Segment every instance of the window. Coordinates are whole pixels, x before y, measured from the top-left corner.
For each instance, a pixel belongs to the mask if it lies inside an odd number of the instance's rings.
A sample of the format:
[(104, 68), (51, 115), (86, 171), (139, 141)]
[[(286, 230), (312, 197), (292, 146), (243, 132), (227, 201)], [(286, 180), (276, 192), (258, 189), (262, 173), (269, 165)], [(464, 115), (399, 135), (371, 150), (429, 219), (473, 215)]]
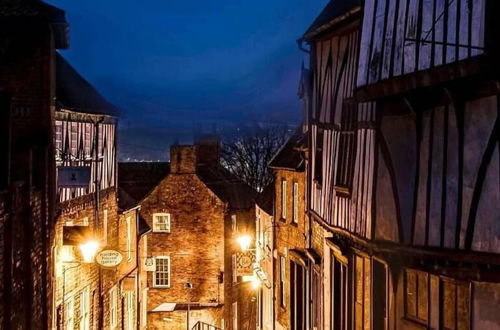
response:
[(295, 224), (299, 223), (298, 222), (298, 218), (299, 202), (299, 187), (298, 182), (294, 182), (293, 185), (293, 210), (292, 219)]
[(280, 303), (282, 307), (285, 307), (286, 305), (285, 283), (286, 269), (286, 259), (284, 256), (280, 256)]
[(73, 330), (74, 328), (74, 320), (75, 322), (74, 315), (74, 301), (73, 297), (71, 297), (65, 302), (64, 311), (64, 317), (65, 329), (68, 330)]
[(287, 186), (287, 181), (283, 179), (282, 181), (281, 200), (281, 217), (282, 219), (286, 219), (287, 213), (287, 202), (286, 198)]
[(405, 270), (405, 316), (409, 319), (425, 325), (428, 325), (428, 320), (429, 303), (428, 301), (429, 277), (427, 273), (411, 270)]
[(388, 329), (388, 305), (387, 307), (388, 299), (388, 282), (387, 270), (386, 265), (382, 263), (375, 259), (374, 258), (372, 263), (373, 271), (373, 283), (375, 284), (372, 289), (373, 295), (373, 302), (377, 302), (373, 304), (373, 310), (372, 314), (373, 318), (373, 323), (372, 330), (383, 330)]
[(237, 232), (237, 218), (235, 214), (234, 214), (232, 215), (231, 216), (232, 232), (235, 233)]
[(316, 143), (314, 155), (314, 180), (318, 185), (322, 185), (323, 165), (323, 148), (324, 132), (322, 128), (317, 128), (316, 137)]
[(83, 226), (88, 226), (89, 224), (89, 219), (88, 217), (84, 217), (82, 223), (83, 221)]
[(232, 319), (232, 328), (233, 330), (237, 330), (238, 328), (238, 309), (237, 302), (233, 302), (235, 303), (232, 303), (231, 313)]
[(146, 288), (142, 292), (142, 298), (140, 303), (141, 305), (141, 327), (142, 329), (146, 329), (147, 327), (147, 297), (148, 297)]
[(168, 256), (158, 256), (154, 259), (156, 259), (156, 265), (154, 275), (154, 286), (157, 287), (169, 287), (170, 285), (170, 257)]
[(80, 330), (89, 330), (90, 328), (90, 287), (88, 286), (84, 288), (81, 294), (80, 299)]
[(131, 244), (132, 236), (132, 232), (131, 225), (132, 227), (131, 221), (132, 223), (131, 216), (127, 216), (126, 221), (127, 231), (126, 246), (127, 256), (127, 260), (129, 263), (132, 259), (132, 249)]
[(108, 211), (106, 208), (103, 212), (103, 240), (105, 245), (107, 245), (108, 237)]
[(114, 286), (110, 291), (109, 303), (110, 305), (109, 309), (110, 311), (110, 328), (113, 329), (117, 327), (118, 319), (118, 311), (117, 306), (118, 308), (118, 291), (116, 286)]
[(237, 257), (234, 253), (232, 256), (232, 282), (235, 283), (237, 282)]
[(134, 293), (131, 291), (127, 291), (125, 294), (126, 314), (126, 327), (125, 329), (129, 330), (133, 330), (134, 328)]
[(170, 214), (168, 213), (155, 213), (153, 216), (153, 231), (156, 232), (164, 232), (169, 233), (170, 231)]
[(332, 252), (331, 255), (331, 275), (330, 282), (332, 295), (331, 296), (331, 301), (332, 329), (347, 330), (348, 326), (347, 314), (348, 298), (348, 286), (347, 265), (339, 260)]
[(456, 281), (451, 279), (443, 278), (440, 280), (441, 294), (440, 312), (442, 323), (442, 329), (447, 330), (470, 329), (470, 286), (468, 283)]
[(305, 273), (305, 269), (299, 264), (291, 260), (290, 265), (290, 302), (291, 324), (291, 330), (300, 330), (306, 328), (305, 324), (306, 308), (305, 291), (306, 285), (305, 280), (306, 278)]
[(359, 329), (370, 328), (370, 319), (371, 299), (370, 292), (371, 266), (370, 259), (358, 256), (355, 256), (355, 279), (354, 286), (355, 290), (354, 297), (354, 329)]

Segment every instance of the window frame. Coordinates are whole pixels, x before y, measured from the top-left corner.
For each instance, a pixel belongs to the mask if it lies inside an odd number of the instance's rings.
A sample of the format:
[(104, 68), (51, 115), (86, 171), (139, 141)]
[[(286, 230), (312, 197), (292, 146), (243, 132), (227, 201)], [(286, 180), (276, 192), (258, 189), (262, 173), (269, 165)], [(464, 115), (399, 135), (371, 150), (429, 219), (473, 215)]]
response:
[(81, 291), (80, 296), (80, 330), (89, 330), (90, 328), (90, 309), (91, 311), (90, 304), (90, 286), (87, 286)]
[(117, 327), (118, 323), (118, 287), (115, 285), (110, 289), (109, 294), (109, 300), (110, 318), (109, 316), (110, 321), (109, 321), (111, 329), (115, 329)]
[[(430, 318), (430, 296), (430, 274), (425, 272), (410, 268), (406, 268), (408, 269), (404, 269), (404, 302), (403, 300), (404, 308), (404, 317), (405, 319), (418, 324), (426, 326), (429, 326)], [(419, 276), (425, 276), (427, 285), (426, 292), (426, 306), (427, 310), (426, 313), (427, 319), (421, 319), (419, 316), (419, 280)], [(415, 310), (416, 316), (410, 315), (408, 308), (408, 300), (409, 296), (408, 289), (408, 272), (415, 274)]]
[(299, 214), (298, 216), (299, 210), (299, 183), (296, 181), (294, 181), (292, 187), (292, 221), (294, 224), (298, 224), (299, 220)]
[(280, 305), (282, 308), (286, 308), (286, 289), (285, 285), (286, 281), (286, 257), (282, 255), (280, 255), (280, 269), (279, 267), (280, 274), (280, 278), (279, 276), (280, 282)]
[(287, 181), (286, 179), (282, 179), (281, 182), (281, 219), (286, 220), (287, 216)]
[[(74, 330), (75, 326), (75, 324), (74, 297), (72, 296), (67, 298), (64, 302), (64, 325), (65, 329), (70, 330)], [(71, 308), (68, 307), (71, 306)]]
[[(171, 231), (171, 215), (172, 214), (163, 212), (164, 213), (154, 213), (152, 217), (153, 217), (153, 232), (156, 233), (170, 233)], [(161, 229), (157, 228), (159, 227), (158, 220), (157, 222), (158, 217), (166, 217), (167, 221), (166, 220), (165, 224), (167, 227), (167, 229)]]
[(134, 292), (132, 291), (126, 291), (125, 294), (126, 315), (126, 319), (127, 321), (125, 329), (129, 330), (133, 330), (135, 328), (134, 325), (134, 296)]
[[(460, 301), (459, 292), (459, 287), (465, 288), (468, 296), (467, 323), (467, 328), (472, 330), (472, 312), (471, 314), (472, 306), (472, 286), (471, 282), (458, 280), (440, 275), (439, 280), (439, 305), (440, 325), (441, 329), (448, 330), (452, 330), (459, 329), (459, 299)], [(444, 303), (444, 288), (445, 282), (453, 287), (454, 299), (453, 313), (454, 317), (454, 328), (450, 328), (445, 326), (446, 318), (446, 307), (450, 308), (450, 305)]]
[(129, 214), (126, 218), (126, 232), (127, 230), (126, 237), (126, 245), (127, 261), (128, 263), (132, 261), (132, 218)]
[[(163, 255), (161, 256), (155, 256), (155, 270), (153, 273), (153, 287), (158, 288), (170, 288), (171, 282), (171, 260), (170, 256), (167, 256)], [(157, 281), (157, 277), (158, 269), (157, 271), (158, 260), (167, 260), (167, 279), (168, 283), (166, 284), (158, 284)]]

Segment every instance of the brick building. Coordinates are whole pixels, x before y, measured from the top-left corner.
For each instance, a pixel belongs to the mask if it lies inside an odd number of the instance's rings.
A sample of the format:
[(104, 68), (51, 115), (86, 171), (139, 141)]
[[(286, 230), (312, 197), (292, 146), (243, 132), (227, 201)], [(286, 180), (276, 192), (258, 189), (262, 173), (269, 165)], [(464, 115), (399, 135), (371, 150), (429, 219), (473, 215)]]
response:
[(275, 230), (274, 238), (275, 258), (274, 262), (275, 322), (275, 329), (303, 329), (306, 325), (306, 313), (309, 313), (306, 302), (307, 282), (308, 275), (306, 269), (311, 262), (309, 258), (310, 252), (308, 248), (309, 221), (305, 215), (306, 207), (306, 168), (305, 149), (307, 141), (306, 134), (299, 130), (291, 137), (270, 162), (269, 167), (275, 171), (275, 212), (274, 216)]
[(120, 190), (140, 206), (140, 215), (153, 230), (145, 236), (140, 246), (142, 274), (146, 275), (143, 302), (147, 308), (147, 329), (185, 329), (189, 313), (189, 328), (206, 324), (215, 328), (242, 329), (255, 322), (255, 299), (249, 283), (244, 283), (233, 266), (238, 249), (235, 240), (237, 231), (255, 235), (255, 207), (253, 190), (231, 175), (219, 163), (219, 143), (217, 138), (203, 137), (196, 140), (193, 146), (170, 146), (170, 164), (128, 163), (119, 164), (123, 175), (120, 180)]
[(52, 134), (54, 127), (54, 62), (55, 50), (67, 48), (66, 22), (64, 12), (57, 8), (38, 1), (13, 1), (5, 0), (0, 3), (0, 154), (0, 251), (0, 329), (12, 329), (47, 328), (50, 323), (51, 271), (50, 255), (53, 225), (55, 190)]
[(260, 283), (257, 300), (257, 329), (262, 330), (267, 330), (274, 329), (274, 257), (273, 257), (275, 233), (274, 213), (275, 185), (274, 180), (256, 197), (256, 236), (255, 240), (256, 256), (256, 266), (254, 266), (254, 272)]

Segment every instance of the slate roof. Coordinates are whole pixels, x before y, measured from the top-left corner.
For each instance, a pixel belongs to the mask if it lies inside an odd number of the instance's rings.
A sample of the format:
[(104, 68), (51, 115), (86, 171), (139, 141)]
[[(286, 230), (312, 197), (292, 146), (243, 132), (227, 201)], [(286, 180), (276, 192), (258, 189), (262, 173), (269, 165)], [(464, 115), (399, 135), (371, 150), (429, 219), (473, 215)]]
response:
[[(142, 162), (140, 163), (119, 163), (119, 204), (120, 208), (125, 209), (133, 207), (139, 204), (169, 173), (170, 168), (169, 163), (160, 163)], [(254, 190), (244, 183), (221, 166), (217, 167), (211, 166), (197, 166), (197, 176), (206, 184), (209, 189), (223, 201), (229, 204), (230, 209), (247, 209), (254, 206), (256, 194)]]
[(144, 162), (132, 163), (118, 163), (118, 178), (119, 207), (124, 210), (137, 206), (142, 200), (162, 179), (166, 177), (170, 169), (169, 163), (163, 162)]
[(307, 134), (302, 132), (300, 128), (295, 134), (290, 137), (290, 138), (275, 155), (268, 165), (270, 168), (277, 169), (284, 169), (296, 171), (305, 171), (305, 162), (302, 153), (301, 149), (304, 149), (307, 145)]
[(275, 187), (275, 183), (274, 181), (267, 185), (261, 193), (259, 193), (256, 199), (256, 204), (269, 215), (273, 215), (274, 211), (274, 207)]
[(74, 69), (64, 58), (61, 54), (57, 53), (56, 58), (56, 99), (58, 108), (79, 112), (93, 114), (100, 114), (112, 116), (117, 116), (119, 111), (116, 107), (103, 98), (101, 94)]
[(9, 18), (39, 17), (45, 19), (52, 24), (52, 28), (54, 35), (56, 44), (56, 48), (64, 49), (68, 47), (68, 25), (65, 18), (65, 12), (57, 7), (50, 5), (38, 0), (0, 0), (0, 17)]
[(303, 35), (302, 40), (309, 40), (321, 32), (329, 28), (330, 26), (329, 24), (335, 19), (341, 16), (358, 6), (362, 5), (362, 0), (331, 0), (317, 17), (312, 24)]
[(197, 174), (213, 193), (217, 195), (220, 199), (229, 204), (229, 207), (234, 210), (237, 209), (248, 209), (254, 206), (256, 194), (254, 190), (231, 173), (221, 166), (216, 167), (212, 166), (199, 166), (197, 169)]

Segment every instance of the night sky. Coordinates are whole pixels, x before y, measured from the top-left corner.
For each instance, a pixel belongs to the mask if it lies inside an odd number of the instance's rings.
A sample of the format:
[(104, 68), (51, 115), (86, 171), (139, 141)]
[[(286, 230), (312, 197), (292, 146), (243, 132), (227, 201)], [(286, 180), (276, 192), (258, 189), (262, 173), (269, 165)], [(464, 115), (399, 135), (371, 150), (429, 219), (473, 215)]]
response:
[(109, 100), (122, 109), (121, 126), (126, 142), (132, 140), (138, 146), (149, 146), (158, 136), (158, 130), (171, 137), (200, 126), (212, 126), (215, 121), (218, 126), (236, 125), (253, 120), (265, 120), (297, 123), (300, 119), (301, 106), (297, 94), (301, 63), (306, 57), (297, 47), (296, 41), (308, 27), (328, 0), (84, 0), (49, 0), (48, 2), (65, 10), (70, 27), (70, 49), (62, 52), (72, 65)]

